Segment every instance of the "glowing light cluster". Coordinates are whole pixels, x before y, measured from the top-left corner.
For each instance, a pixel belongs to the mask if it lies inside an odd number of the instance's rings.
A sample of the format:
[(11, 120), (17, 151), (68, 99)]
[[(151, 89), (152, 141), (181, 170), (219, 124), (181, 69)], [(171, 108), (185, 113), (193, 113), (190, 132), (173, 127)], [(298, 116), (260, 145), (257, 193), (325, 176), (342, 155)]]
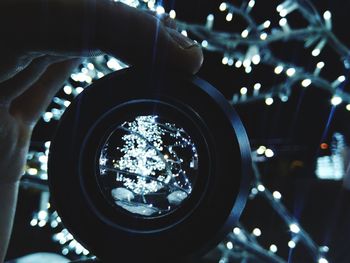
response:
[(147, 116), (138, 116), (134, 120), (125, 122), (121, 125), (117, 127), (109, 137), (102, 151), (99, 163), (100, 167), (101, 178), (108, 176), (114, 176), (116, 182), (114, 186), (110, 189), (110, 193), (115, 203), (119, 206), (132, 213), (148, 216), (153, 215), (163, 215), (173, 210), (181, 204), (192, 192), (192, 188), (196, 178), (196, 172), (198, 168), (198, 155), (196, 147), (185, 130), (154, 115)]

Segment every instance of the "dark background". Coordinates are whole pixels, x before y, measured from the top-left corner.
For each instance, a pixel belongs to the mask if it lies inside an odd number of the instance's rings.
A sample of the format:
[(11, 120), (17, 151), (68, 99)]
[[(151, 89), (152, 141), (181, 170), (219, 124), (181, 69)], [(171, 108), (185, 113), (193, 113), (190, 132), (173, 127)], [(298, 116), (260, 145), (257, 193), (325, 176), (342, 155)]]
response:
[[(305, 229), (319, 245), (326, 245), (330, 247), (329, 262), (350, 262), (350, 204), (349, 193), (342, 188), (342, 182), (318, 180), (315, 175), (315, 161), (318, 156), (330, 154), (320, 148), (320, 143), (325, 142), (330, 143), (331, 136), (336, 131), (341, 132), (349, 142), (350, 136), (350, 112), (345, 109), (345, 103), (335, 108), (330, 103), (331, 94), (311, 86), (304, 88), (296, 84), (288, 101), (283, 103), (276, 97), (273, 105), (267, 107), (263, 101), (235, 106), (246, 128), (253, 150), (260, 145), (267, 145), (275, 151), (275, 157), (259, 165), (265, 184), (272, 190), (279, 190), (283, 196), (282, 200)], [(60, 252), (60, 245), (51, 241), (52, 230), (48, 227), (34, 228), (29, 225), (33, 211), (38, 208), (40, 194), (38, 190), (21, 188), (13, 236), (8, 253), (8, 259), (39, 251)], [(262, 236), (257, 239), (266, 249), (273, 243), (279, 247), (277, 254), (293, 262), (313, 262), (302, 245), (291, 251), (287, 246), (290, 235), (286, 226), (266, 202), (260, 199), (249, 201), (241, 220), (250, 232), (257, 226), (262, 230)], [(251, 88), (257, 81), (262, 84), (263, 89), (282, 81), (284, 77), (273, 75), (273, 68), (263, 66), (255, 67), (251, 74), (246, 74), (242, 68), (229, 67), (221, 64), (222, 54), (205, 51), (205, 60), (199, 75), (214, 85), (229, 99), (244, 86)], [(312, 71), (318, 61), (324, 61), (326, 65), (321, 75), (332, 81), (340, 75), (348, 76), (338, 56), (327, 47), (317, 59), (310, 55), (312, 49), (306, 51), (301, 43), (291, 41), (273, 45), (272, 49), (279, 57)], [(215, 14), (214, 29), (236, 32), (241, 32), (246, 26), (235, 16), (231, 22), (225, 22), (225, 13), (219, 12), (218, 7), (222, 1), (181, 1), (164, 1), (165, 10), (175, 9), (178, 19), (189, 22), (204, 24), (209, 13)], [(350, 46), (349, 21), (350, 1), (330, 0), (312, 1), (321, 15), (329, 9), (332, 13), (334, 33), (348, 46)], [(252, 13), (259, 25), (269, 18), (273, 26), (277, 26), (279, 18), (275, 10), (277, 2), (257, 0)], [(48, 124), (40, 121), (33, 136), (32, 149), (39, 149), (43, 143), (51, 138), (57, 123), (53, 122)], [(287, 20), (292, 27), (302, 27), (306, 25), (305, 21), (296, 15), (290, 15)], [(349, 86), (346, 81), (342, 88), (350, 91)]]

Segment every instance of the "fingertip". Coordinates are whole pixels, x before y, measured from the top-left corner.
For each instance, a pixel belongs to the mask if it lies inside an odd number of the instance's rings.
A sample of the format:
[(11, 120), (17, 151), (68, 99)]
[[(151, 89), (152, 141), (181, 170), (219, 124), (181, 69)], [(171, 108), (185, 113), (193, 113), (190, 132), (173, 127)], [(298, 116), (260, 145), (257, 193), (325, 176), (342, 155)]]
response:
[(167, 15), (161, 17), (121, 4), (117, 4), (113, 9), (109, 11), (110, 16), (99, 16), (102, 22), (100, 23), (98, 28), (102, 30), (97, 40), (98, 44), (98, 48), (120, 59), (128, 64), (140, 67), (153, 67), (162, 68), (166, 67), (193, 74), (199, 71), (203, 61), (203, 54), (200, 46), (192, 40), (184, 36), (163, 20), (167, 20)]
[(198, 45), (196, 45), (187, 50), (188, 53), (189, 51), (189, 60), (187, 64), (188, 66), (188, 72), (192, 74), (196, 74), (200, 69), (203, 63), (204, 58), (202, 48)]
[(172, 29), (167, 29), (167, 31), (171, 37), (170, 41), (173, 42), (174, 52), (170, 53), (170, 59), (173, 64), (178, 68), (186, 72), (187, 73), (194, 74), (198, 72), (202, 64), (204, 59), (202, 49), (200, 45), (196, 42), (189, 38), (183, 35), (177, 31)]

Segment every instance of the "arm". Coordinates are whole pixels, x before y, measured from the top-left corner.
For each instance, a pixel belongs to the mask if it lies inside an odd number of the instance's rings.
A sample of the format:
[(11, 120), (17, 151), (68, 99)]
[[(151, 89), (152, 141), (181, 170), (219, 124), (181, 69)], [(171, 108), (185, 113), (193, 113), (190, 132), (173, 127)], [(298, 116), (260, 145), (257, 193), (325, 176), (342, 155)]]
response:
[(15, 213), (17, 198), (18, 187), (19, 183), (17, 182), (9, 184), (0, 184), (0, 198), (1, 202), (0, 225), (0, 262), (3, 262), (6, 250), (9, 242), (9, 238), (11, 234), (13, 220)]
[(140, 11), (122, 4), (107, 0), (5, 0), (0, 2), (0, 65), (0, 263), (4, 260), (11, 232), (16, 205), (19, 182), (25, 162), (32, 131), (37, 121), (71, 72), (80, 62), (80, 57), (98, 53), (100, 49), (133, 65), (145, 65), (150, 66), (159, 64), (190, 73), (194, 73), (198, 71), (203, 59), (201, 48), (190, 40), (174, 30), (174, 24), (166, 17), (159, 17), (153, 14)]

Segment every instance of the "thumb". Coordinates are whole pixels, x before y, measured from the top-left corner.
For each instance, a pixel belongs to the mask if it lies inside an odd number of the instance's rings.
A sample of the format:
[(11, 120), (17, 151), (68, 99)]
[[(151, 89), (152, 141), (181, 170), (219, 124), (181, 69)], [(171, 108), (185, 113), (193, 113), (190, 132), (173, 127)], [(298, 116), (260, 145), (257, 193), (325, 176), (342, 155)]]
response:
[[(161, 64), (191, 73), (196, 73), (199, 69), (203, 61), (203, 55), (200, 46), (192, 40), (186, 37), (170, 27), (166, 27), (157, 17), (128, 6), (119, 2), (112, 8), (108, 10), (109, 15), (113, 21), (109, 21), (104, 18), (100, 20), (102, 24), (98, 32), (97, 45), (104, 51), (112, 54), (132, 64), (140, 65), (157, 65)], [(114, 25), (119, 25), (117, 30)]]

